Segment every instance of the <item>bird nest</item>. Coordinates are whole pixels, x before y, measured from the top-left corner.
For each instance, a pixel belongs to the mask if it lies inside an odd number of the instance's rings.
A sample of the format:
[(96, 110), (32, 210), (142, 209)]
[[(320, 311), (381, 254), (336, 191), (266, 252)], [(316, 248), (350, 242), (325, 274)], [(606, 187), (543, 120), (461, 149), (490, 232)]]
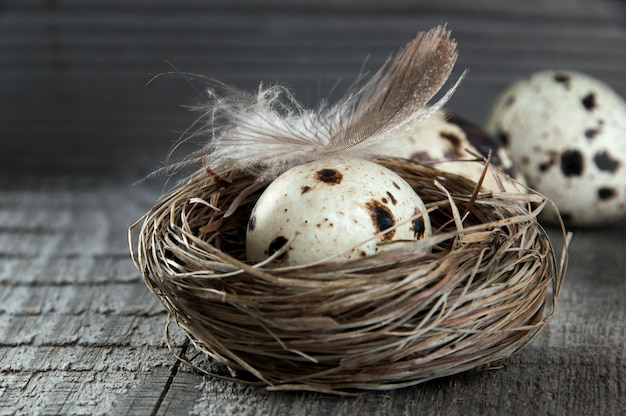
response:
[[(434, 232), (429, 238), (355, 260), (332, 259), (305, 266), (275, 268), (247, 263), (245, 251), (246, 225), (254, 205), (264, 188), (253, 176), (235, 173), (226, 178), (199, 174), (162, 199), (130, 229), (131, 251), (136, 265), (149, 288), (198, 350), (236, 370), (243, 370), (271, 388), (343, 392), (354, 390), (378, 390), (402, 387), (480, 367), (511, 355), (529, 342), (553, 315), (566, 267), (568, 236), (559, 261), (547, 234), (535, 218), (548, 202), (540, 195), (532, 192), (526, 195), (488, 192), (469, 179), (399, 159), (385, 159), (377, 161), (402, 177), (419, 193), (429, 212)], [(141, 224), (136, 250), (133, 246), (133, 229)]]

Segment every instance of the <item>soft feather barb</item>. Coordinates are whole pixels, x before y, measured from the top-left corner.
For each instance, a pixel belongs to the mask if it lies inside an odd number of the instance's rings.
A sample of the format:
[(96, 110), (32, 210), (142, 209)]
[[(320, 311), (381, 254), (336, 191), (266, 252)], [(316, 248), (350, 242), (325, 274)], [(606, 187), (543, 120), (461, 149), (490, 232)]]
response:
[(370, 158), (376, 155), (377, 144), (412, 127), (425, 119), (449, 99), (460, 80), (436, 103), (428, 107), (426, 105), (439, 91), (448, 79), (457, 57), (456, 44), (450, 37), (450, 32), (443, 27), (437, 27), (427, 32), (422, 32), (392, 59), (387, 62), (367, 83), (353, 87), (334, 105), (323, 102), (315, 109), (305, 109), (287, 89), (281, 86), (260, 86), (256, 93), (250, 93), (216, 83), (209, 91), (211, 102), (199, 108), (205, 125), (195, 134), (209, 134), (210, 141), (201, 152), (207, 165), (220, 175), (235, 170), (247, 171), (262, 179), (271, 179), (295, 165), (326, 157), (351, 157)]

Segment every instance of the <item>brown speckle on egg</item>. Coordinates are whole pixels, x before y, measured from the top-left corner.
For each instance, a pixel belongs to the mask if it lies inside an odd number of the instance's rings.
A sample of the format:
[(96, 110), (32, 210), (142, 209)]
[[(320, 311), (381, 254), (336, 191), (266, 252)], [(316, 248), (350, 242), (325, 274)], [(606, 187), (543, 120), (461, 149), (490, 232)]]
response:
[[(372, 200), (366, 204), (371, 216), (375, 227), (378, 232), (383, 232), (391, 228), (395, 225), (395, 220), (392, 214), (386, 206), (380, 202), (376, 200)], [(391, 240), (396, 230), (391, 230), (383, 236), (383, 241)]]
[[(272, 255), (281, 249), (288, 241), (289, 240), (282, 236), (278, 236), (273, 240), (272, 241), (269, 246), (267, 251), (267, 255), (270, 256)], [(277, 257), (276, 260), (282, 260), (286, 259), (287, 255), (287, 251)]]
[(310, 186), (302, 186), (301, 189), (301, 195), (302, 195), (308, 192), (312, 189)]
[(592, 140), (598, 135), (600, 131), (599, 129), (591, 128), (586, 130), (585, 130), (584, 134), (585, 136), (588, 140)]
[(416, 152), (412, 154), (410, 158), (415, 161), (425, 163), (431, 162), (434, 160), (433, 159), (428, 152), (424, 151), (419, 151), (421, 152)]
[(538, 165), (540, 172), (545, 172), (547, 171), (553, 166), (557, 163), (558, 158), (558, 154), (555, 152), (549, 152), (550, 159), (547, 161), (543, 162)]
[(386, 193), (389, 198), (390, 198), (391, 202), (393, 205), (397, 205), (397, 201), (393, 194), (390, 193), (392, 192), (387, 191)]
[(451, 147), (450, 149), (446, 151), (444, 156), (448, 159), (456, 159), (460, 158), (463, 154), (462, 148), (462, 139), (457, 136), (456, 135), (444, 132), (440, 132), (440, 136), (448, 142), (450, 143)]
[(594, 162), (598, 168), (602, 171), (610, 172), (611, 173), (615, 173), (620, 166), (620, 162), (612, 157), (607, 151), (602, 152), (598, 152), (594, 157)]
[(316, 172), (316, 179), (324, 183), (331, 185), (337, 185), (341, 183), (343, 176), (340, 172), (335, 169), (324, 168)]
[(558, 83), (562, 84), (566, 87), (565, 88), (569, 89), (570, 85), (570, 77), (568, 74), (558, 73), (554, 75), (554, 80)]
[[(420, 216), (412, 221), (412, 230), (414, 234), (416, 239), (422, 238), (424, 236), (425, 230), (425, 225), (424, 220), (422, 216)], [(418, 212), (415, 213), (418, 214)]]
[(563, 174), (567, 177), (575, 176), (579, 176), (583, 173), (584, 163), (583, 157), (580, 151), (576, 150), (566, 150), (561, 155), (561, 170)]
[(462, 142), (461, 138), (453, 134), (452, 134), (445, 132), (440, 132), (440, 136), (444, 139), (451, 143), (451, 144), (454, 148), (458, 148), (461, 146)]
[(539, 169), (541, 172), (545, 172), (551, 168), (554, 164), (554, 162), (553, 160), (549, 160), (549, 161), (542, 163), (538, 165)]
[(603, 201), (606, 200), (614, 198), (617, 194), (616, 190), (612, 188), (603, 187), (598, 190), (598, 198)]
[(581, 102), (584, 107), (587, 111), (591, 111), (596, 107), (596, 103), (595, 94), (593, 93), (588, 93), (581, 101)]

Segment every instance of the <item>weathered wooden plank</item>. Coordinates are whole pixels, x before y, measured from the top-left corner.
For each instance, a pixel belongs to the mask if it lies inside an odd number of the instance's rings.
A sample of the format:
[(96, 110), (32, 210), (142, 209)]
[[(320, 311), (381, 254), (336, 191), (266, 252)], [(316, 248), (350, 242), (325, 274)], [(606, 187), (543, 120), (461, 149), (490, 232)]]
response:
[[(206, 379), (195, 388), (201, 391), (194, 397), (192, 414), (227, 414), (250, 415), (274, 414), (317, 415), (333, 414), (340, 415), (362, 414), (367, 415), (388, 414), (392, 415), (435, 414), (457, 415), (470, 414), (490, 415), (507, 414), (588, 414), (621, 414), (624, 402), (619, 399), (620, 390), (617, 382), (624, 373), (615, 361), (602, 356), (592, 359), (574, 356), (558, 349), (547, 355), (531, 347), (523, 353), (508, 360), (500, 367), (490, 370), (469, 372), (458, 376), (426, 383), (417, 387), (390, 392), (379, 392), (357, 397), (339, 397), (309, 393), (274, 393), (241, 384)], [(185, 383), (181, 386), (172, 386), (171, 396), (183, 391), (188, 395), (189, 387)], [(585, 374), (582, 380), (577, 378)]]
[[(116, 404), (116, 410), (118, 409), (125, 414), (134, 415), (145, 415), (156, 414), (162, 403), (161, 394), (154, 394), (164, 390), (164, 386), (171, 382), (172, 370), (166, 367), (162, 367), (150, 372), (142, 373), (140, 379), (135, 388), (126, 395), (120, 398)], [(183, 390), (179, 392), (181, 396), (187, 394), (188, 390)], [(178, 368), (176, 364), (172, 364), (172, 367)], [(194, 391), (192, 385), (190, 391)]]
[(168, 368), (174, 361), (174, 357), (164, 345), (161, 343), (148, 345), (107, 346), (81, 345), (52, 345), (34, 346), (28, 349), (10, 348), (3, 349), (3, 358), (1, 371), (9, 374), (47, 372), (61, 372), (65, 371), (110, 373), (113, 378), (116, 372), (149, 372), (158, 367)]
[[(148, 293), (145, 286), (141, 280), (128, 281), (104, 278), (100, 280), (95, 278), (93, 282), (68, 281), (59, 283), (25, 282), (25, 284), (14, 283), (9, 285), (1, 285), (4, 289), (0, 295), (1, 311), (13, 315), (38, 316), (50, 313), (55, 314), (76, 316), (85, 313), (94, 313), (106, 315), (141, 316), (150, 316), (160, 313), (162, 309), (152, 295)], [(131, 262), (126, 257), (126, 263)]]
[[(35, 254), (12, 250), (0, 254), (2, 258), (2, 265), (0, 265), (0, 279), (6, 283), (26, 285), (41, 282), (42, 278), (47, 277), (46, 283), (53, 284), (79, 284), (83, 283), (94, 284), (116, 281), (121, 283), (136, 281), (137, 278), (134, 267), (129, 261), (129, 253), (96, 254), (86, 255), (80, 253), (62, 254), (34, 259)], [(28, 236), (37, 242), (36, 247), (43, 244), (42, 240), (46, 240), (45, 236)], [(14, 242), (15, 240), (5, 234), (7, 240)], [(19, 243), (24, 247), (30, 247), (23, 241)], [(93, 276), (87, 273), (93, 271)], [(123, 235), (119, 235), (122, 241)]]
[(9, 315), (8, 319), (3, 319), (0, 329), (3, 341), (8, 346), (31, 345), (35, 346), (42, 345), (60, 346), (69, 345), (109, 345), (124, 346), (132, 343), (134, 332), (143, 318), (139, 317), (107, 316), (109, 317), (86, 313), (78, 316), (64, 315), (49, 314), (37, 316), (21, 315)]
[[(92, 414), (96, 415), (119, 414), (127, 414), (128, 408), (119, 409), (118, 404), (124, 401), (129, 392), (135, 389), (137, 385), (150, 382), (150, 378), (156, 381), (160, 380), (157, 371), (150, 375), (133, 372), (120, 372), (116, 374), (111, 374), (107, 372), (84, 372), (64, 371), (62, 372), (41, 372), (31, 374), (27, 381), (21, 383), (27, 386), (16, 391), (8, 390), (9, 394), (1, 396), (3, 400), (0, 406), (0, 411), (10, 414), (14, 412), (21, 414)], [(139, 412), (134, 414), (147, 414)]]
[[(77, 167), (49, 171), (45, 161), (25, 165), (4, 163), (0, 183), (0, 232), (2, 259), (0, 266), (0, 414), (17, 412), (31, 414), (116, 414), (120, 412), (118, 404), (128, 397), (129, 392), (146, 389), (156, 396), (169, 376), (170, 366), (175, 361), (163, 339), (164, 316), (162, 309), (146, 288), (133, 266), (127, 249), (126, 228), (148, 207), (141, 202), (146, 189), (132, 189), (130, 180), (111, 181), (111, 175), (99, 176), (91, 165), (91, 176), (72, 174)], [(12, 177), (6, 175), (20, 167), (26, 173)], [(174, 336), (173, 345), (181, 345), (182, 338)], [(154, 203), (155, 193), (150, 191), (149, 201)], [(38, 168), (47, 175), (31, 173)], [(139, 396), (133, 395), (135, 403), (140, 403)], [(133, 414), (124, 406), (122, 413)], [(158, 400), (153, 396), (151, 406)]]

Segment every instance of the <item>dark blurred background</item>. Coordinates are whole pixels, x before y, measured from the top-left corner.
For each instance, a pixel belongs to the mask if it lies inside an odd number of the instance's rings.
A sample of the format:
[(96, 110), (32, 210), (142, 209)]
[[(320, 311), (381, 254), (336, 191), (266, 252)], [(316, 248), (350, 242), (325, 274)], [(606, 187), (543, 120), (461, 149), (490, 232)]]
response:
[(161, 77), (146, 85), (155, 74), (177, 71), (212, 77), (243, 88), (255, 88), (259, 82), (286, 84), (306, 105), (313, 106), (341, 79), (337, 92), (342, 94), (361, 69), (375, 70), (393, 52), (413, 38), (417, 31), (446, 23), (459, 43), (460, 56), (455, 75), (468, 68), (470, 72), (448, 107), (475, 122), (483, 123), (497, 94), (511, 81), (542, 68), (560, 68), (584, 71), (608, 83), (622, 95), (626, 95), (626, 2), (611, 0), (530, 0), (519, 2), (453, 0), (444, 2), (405, 0), (392, 1), (368, 0), (235, 0), (185, 1), (163, 0), (0, 0), (0, 153), (4, 160), (16, 157), (71, 158), (151, 158), (160, 161), (181, 132), (192, 123), (195, 115), (183, 106), (202, 103), (202, 85), (181, 74)]

